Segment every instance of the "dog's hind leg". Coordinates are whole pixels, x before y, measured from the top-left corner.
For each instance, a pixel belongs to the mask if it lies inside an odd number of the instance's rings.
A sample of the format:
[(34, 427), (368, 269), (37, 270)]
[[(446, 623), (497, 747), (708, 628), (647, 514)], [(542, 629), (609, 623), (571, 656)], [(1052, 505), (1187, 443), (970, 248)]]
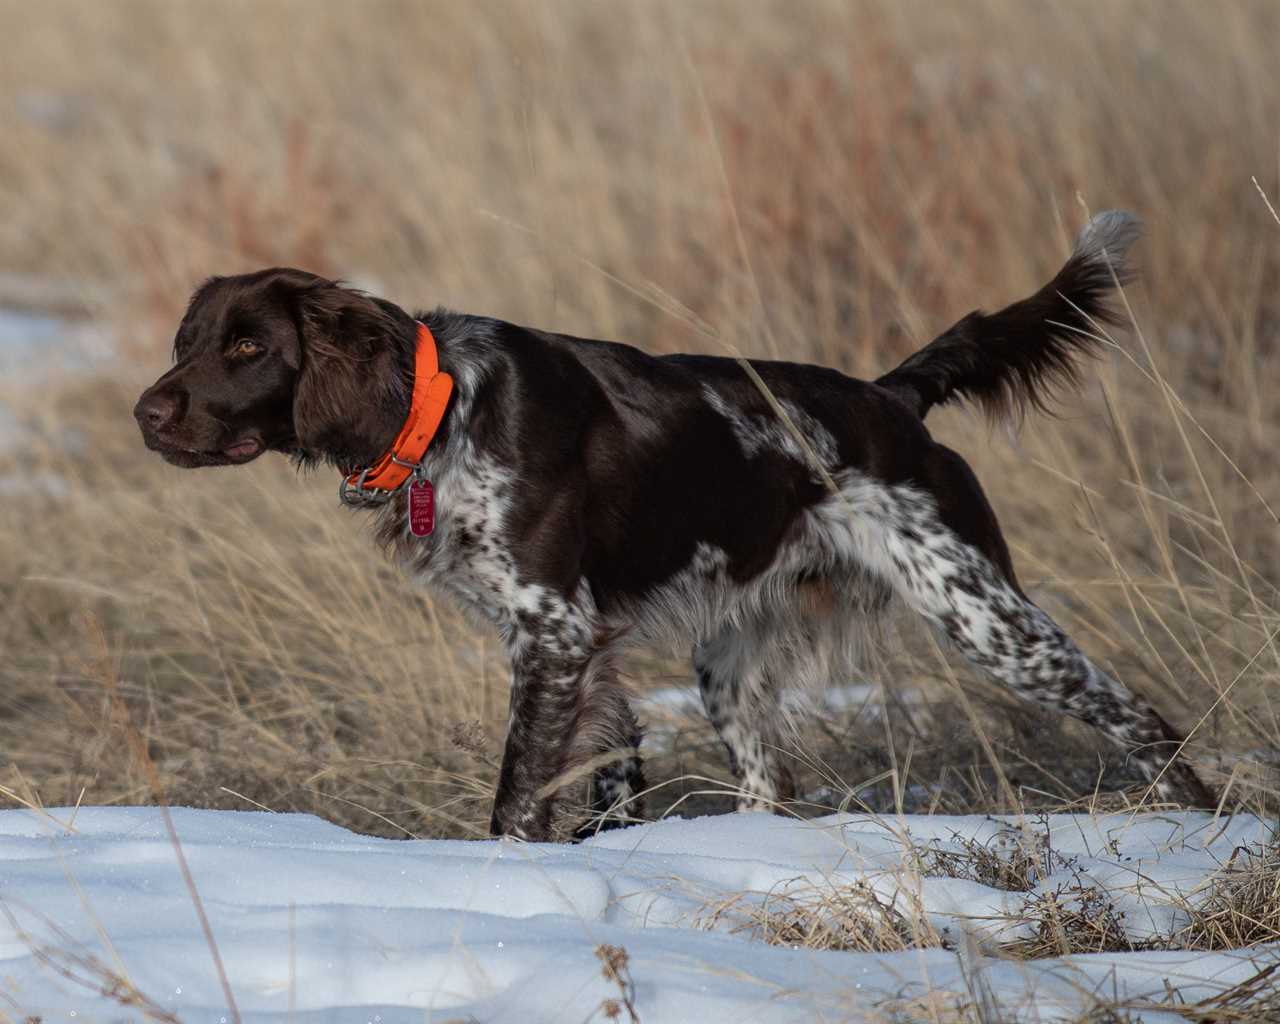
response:
[(777, 638), (770, 622), (751, 619), (739, 626), (727, 624), (713, 637), (697, 645), (692, 656), (704, 708), (729, 755), (731, 769), (740, 787), (738, 810), (772, 810), (780, 802), (794, 798), (794, 780), (782, 752), (781, 689), (769, 668)]
[(642, 730), (620, 683), (616, 683), (602, 702), (604, 717), (596, 744), (600, 749), (596, 757), (607, 761), (593, 771), (589, 798), (591, 817), (577, 832), (579, 838), (642, 820), (645, 814), (645, 782), (639, 749), (642, 739)]
[(1025, 700), (1062, 711), (1101, 730), (1127, 753), (1163, 799), (1180, 799), (1198, 806), (1213, 806), (1213, 795), (1189, 766), (1176, 757), (1181, 739), (1148, 703), (1092, 663), (1046, 613), (1031, 602), (1018, 587), (996, 519), (969, 467), (956, 453), (934, 444), (925, 456), (921, 484), (886, 487), (866, 480), (851, 485), (852, 527), (863, 559), (885, 576), (909, 606), (940, 628), (969, 660)]

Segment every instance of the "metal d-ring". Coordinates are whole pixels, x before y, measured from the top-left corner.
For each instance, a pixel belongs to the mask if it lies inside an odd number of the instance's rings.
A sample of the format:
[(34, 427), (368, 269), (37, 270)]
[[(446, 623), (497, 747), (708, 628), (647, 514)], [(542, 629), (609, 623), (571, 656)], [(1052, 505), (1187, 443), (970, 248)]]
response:
[(360, 474), (353, 484), (346, 476), (341, 477), (339, 485), (339, 497), (342, 503), (349, 507), (358, 508), (385, 503), (392, 497), (393, 492), (374, 489), (365, 489), (364, 484), (370, 470), (366, 468)]
[(425, 481), (427, 478), (425, 459), (421, 460), (417, 463), (412, 463), (404, 461), (392, 455), (391, 458), (396, 464), (411, 470), (411, 475), (410, 479), (416, 481)]
[(415, 463), (402, 460), (393, 454), (389, 457), (394, 464), (412, 470), (412, 475), (417, 476), (422, 470), (421, 462)]

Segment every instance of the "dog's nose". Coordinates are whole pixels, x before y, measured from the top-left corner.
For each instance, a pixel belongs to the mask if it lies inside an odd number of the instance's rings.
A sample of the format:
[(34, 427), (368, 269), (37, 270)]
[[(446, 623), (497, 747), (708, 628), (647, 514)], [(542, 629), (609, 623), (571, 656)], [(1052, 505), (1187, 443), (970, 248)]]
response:
[(144, 395), (135, 406), (134, 416), (142, 427), (154, 431), (159, 431), (171, 425), (177, 416), (179, 408), (177, 400), (173, 396), (163, 393)]

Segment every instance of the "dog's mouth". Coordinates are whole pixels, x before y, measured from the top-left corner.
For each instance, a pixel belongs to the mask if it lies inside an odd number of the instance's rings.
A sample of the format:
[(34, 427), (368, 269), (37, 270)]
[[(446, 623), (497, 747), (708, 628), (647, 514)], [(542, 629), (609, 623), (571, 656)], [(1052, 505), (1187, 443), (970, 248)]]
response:
[(195, 448), (148, 436), (146, 446), (156, 451), (169, 463), (185, 468), (224, 465), (238, 465), (248, 463), (263, 453), (267, 449), (262, 439), (254, 437), (245, 438), (220, 448)]

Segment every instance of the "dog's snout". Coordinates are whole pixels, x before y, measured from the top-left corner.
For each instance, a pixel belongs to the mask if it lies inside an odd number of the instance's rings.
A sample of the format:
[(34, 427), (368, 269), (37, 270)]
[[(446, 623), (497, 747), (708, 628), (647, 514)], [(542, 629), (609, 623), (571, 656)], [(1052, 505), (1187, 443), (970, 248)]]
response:
[(178, 417), (180, 408), (178, 399), (171, 393), (160, 392), (144, 394), (135, 407), (134, 416), (143, 428), (153, 431), (160, 431), (172, 425)]

